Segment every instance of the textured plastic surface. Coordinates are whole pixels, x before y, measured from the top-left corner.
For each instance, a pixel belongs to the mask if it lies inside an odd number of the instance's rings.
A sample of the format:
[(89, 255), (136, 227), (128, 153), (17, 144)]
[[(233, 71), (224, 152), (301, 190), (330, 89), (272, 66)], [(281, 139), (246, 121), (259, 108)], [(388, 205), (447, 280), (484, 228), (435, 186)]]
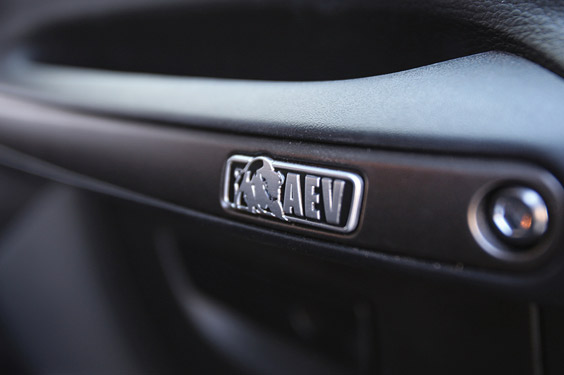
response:
[(16, 59), (6, 65), (0, 74), (0, 80), (10, 85), (2, 88), (43, 101), (98, 112), (173, 122), (187, 126), (242, 133), (257, 134), (288, 139), (427, 150), (517, 155), (534, 159), (541, 157), (556, 161), (564, 160), (564, 152), (561, 143), (564, 138), (564, 128), (560, 126), (564, 113), (564, 80), (546, 69), (516, 56), (492, 52), (454, 60), (395, 74), (352, 80), (302, 83), (204, 79), (117, 73), (37, 65)]

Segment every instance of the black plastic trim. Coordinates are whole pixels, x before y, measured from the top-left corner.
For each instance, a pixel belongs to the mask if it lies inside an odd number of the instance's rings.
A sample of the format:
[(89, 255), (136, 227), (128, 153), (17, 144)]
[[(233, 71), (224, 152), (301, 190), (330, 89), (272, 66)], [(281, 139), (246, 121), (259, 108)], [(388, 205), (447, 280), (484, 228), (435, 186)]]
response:
[[(467, 224), (468, 207), (476, 192), (486, 186), (511, 181), (520, 181), (538, 189), (548, 201), (551, 208), (553, 225), (558, 228), (562, 214), (562, 187), (551, 174), (530, 164), (484, 159), (406, 153), (259, 138), (180, 129), (92, 117), (51, 109), (12, 99), (0, 98), (0, 136), (4, 145), (72, 171), (151, 197), (183, 207), (218, 216), (230, 216), (238, 220), (270, 226), (285, 231), (305, 234), (357, 247), (466, 265), (500, 268), (525, 268), (535, 266), (547, 260), (550, 250), (530, 262), (512, 263), (496, 259), (484, 252), (474, 240)], [(365, 177), (365, 194), (359, 229), (351, 235), (341, 235), (224, 211), (219, 199), (225, 161), (235, 152), (250, 155), (266, 155), (282, 160), (356, 171)], [(559, 243), (559, 232), (554, 230), (548, 247), (553, 248)]]

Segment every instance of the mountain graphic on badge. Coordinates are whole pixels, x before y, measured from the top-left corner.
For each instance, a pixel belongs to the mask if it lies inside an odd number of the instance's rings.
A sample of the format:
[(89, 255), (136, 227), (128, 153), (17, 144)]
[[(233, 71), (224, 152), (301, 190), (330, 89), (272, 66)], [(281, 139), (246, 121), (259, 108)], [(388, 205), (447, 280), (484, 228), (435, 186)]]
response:
[(249, 161), (237, 177), (235, 181), (236, 190), (235, 201), (236, 205), (240, 207), (245, 207), (253, 213), (269, 215), (273, 216), (282, 220), (287, 221), (280, 198), (282, 186), (284, 182), (284, 176), (279, 172), (275, 171), (271, 159), (264, 157), (258, 157)]

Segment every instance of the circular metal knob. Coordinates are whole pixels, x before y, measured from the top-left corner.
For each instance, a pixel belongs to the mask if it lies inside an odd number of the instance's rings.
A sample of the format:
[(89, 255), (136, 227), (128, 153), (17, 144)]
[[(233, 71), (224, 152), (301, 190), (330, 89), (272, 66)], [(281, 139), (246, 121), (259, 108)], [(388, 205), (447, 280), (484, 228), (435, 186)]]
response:
[(523, 187), (512, 187), (502, 189), (493, 196), (491, 206), (491, 223), (500, 237), (506, 242), (512, 245), (519, 246), (527, 246), (532, 244), (537, 241), (547, 232), (549, 219), (548, 209), (542, 197), (535, 191), (529, 188)]

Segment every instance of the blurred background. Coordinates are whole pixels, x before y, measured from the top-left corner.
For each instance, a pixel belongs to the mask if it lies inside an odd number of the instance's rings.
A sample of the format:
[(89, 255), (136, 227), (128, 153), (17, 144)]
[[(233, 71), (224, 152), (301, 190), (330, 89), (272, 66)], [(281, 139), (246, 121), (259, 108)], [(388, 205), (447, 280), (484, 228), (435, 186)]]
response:
[[(0, 374), (413, 374), (561, 374), (564, 370), (564, 333), (561, 240), (562, 123), (564, 90), (564, 6), (550, 1), (224, 0), (0, 0)], [(224, 161), (235, 152), (273, 155), (356, 171), (364, 177), (367, 189), (359, 231), (348, 237), (231, 216), (222, 210), (219, 199)], [(467, 208), (472, 195), (500, 177), (536, 188), (545, 196), (552, 219), (547, 237), (510, 251), (535, 255), (522, 262), (506, 262), (482, 251), (467, 226)], [(397, 199), (379, 204), (377, 193), (398, 193)]]

